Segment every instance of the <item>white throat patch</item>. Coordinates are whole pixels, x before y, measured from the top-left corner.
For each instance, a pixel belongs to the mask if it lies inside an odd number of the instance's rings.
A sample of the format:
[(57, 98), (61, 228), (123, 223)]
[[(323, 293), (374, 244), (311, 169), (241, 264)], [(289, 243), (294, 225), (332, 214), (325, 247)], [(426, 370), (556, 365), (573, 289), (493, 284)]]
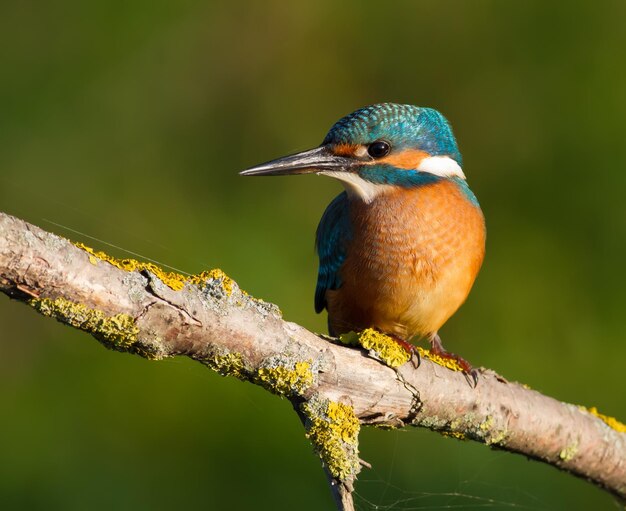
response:
[(356, 173), (336, 171), (324, 171), (319, 174), (335, 178), (342, 182), (347, 193), (350, 197), (358, 198), (367, 203), (371, 202), (375, 197), (381, 193), (393, 189), (392, 185), (372, 183), (363, 179)]
[(453, 159), (447, 156), (431, 156), (423, 159), (420, 163), (416, 170), (430, 173), (431, 174), (443, 177), (458, 177), (465, 180), (466, 178), (460, 165)]

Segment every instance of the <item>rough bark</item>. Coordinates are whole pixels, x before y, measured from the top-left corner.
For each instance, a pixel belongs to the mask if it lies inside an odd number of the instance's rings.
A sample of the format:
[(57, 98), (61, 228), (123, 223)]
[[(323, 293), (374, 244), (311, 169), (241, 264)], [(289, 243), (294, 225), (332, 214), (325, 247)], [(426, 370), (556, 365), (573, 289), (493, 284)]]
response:
[[(372, 424), (393, 427), (420, 426), (534, 458), (592, 482), (622, 499), (626, 498), (626, 437), (622, 424), (575, 405), (563, 403), (516, 383), (508, 382), (493, 371), (481, 369), (479, 385), (472, 389), (461, 372), (453, 371), (424, 357), (418, 369), (408, 362), (395, 369), (372, 357), (372, 352), (338, 343), (317, 335), (296, 324), (282, 320), (278, 307), (250, 297), (218, 269), (191, 278), (165, 273), (154, 265), (125, 261), (105, 261), (106, 255), (92, 252), (16, 218), (0, 213), (0, 292), (27, 303), (40, 312), (88, 332), (110, 348), (156, 359), (178, 355), (191, 357), (222, 373), (250, 381), (291, 400), (324, 464), (338, 501), (349, 502), (351, 489), (361, 464), (358, 454), (358, 426)], [(337, 507), (349, 509), (346, 502)]]

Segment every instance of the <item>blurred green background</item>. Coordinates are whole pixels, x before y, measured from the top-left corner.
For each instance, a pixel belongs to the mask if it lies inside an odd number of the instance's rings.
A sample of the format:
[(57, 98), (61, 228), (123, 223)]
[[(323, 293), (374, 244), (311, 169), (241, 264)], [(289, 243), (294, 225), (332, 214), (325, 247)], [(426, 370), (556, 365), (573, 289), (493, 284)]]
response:
[[(439, 108), (452, 122), (465, 160), (464, 169), (486, 215), (489, 232), (487, 258), (469, 301), (442, 330), (446, 346), (474, 362), (564, 401), (595, 406), (607, 414), (626, 419), (623, 378), (625, 364), (626, 148), (625, 2), (465, 1), (325, 2), (76, 1), (1, 3), (0, 11), (0, 210), (121, 257), (129, 254), (80, 235), (74, 230), (189, 272), (220, 266), (251, 293), (280, 305), (286, 318), (322, 332), (326, 317), (314, 315), (312, 301), (316, 272), (313, 238), (318, 219), (340, 185), (318, 176), (243, 180), (236, 172), (253, 164), (317, 145), (335, 120), (361, 106), (386, 100)], [(333, 507), (322, 471), (288, 403), (252, 385), (219, 376), (183, 358), (156, 363), (108, 351), (87, 336), (42, 317), (0, 295), (0, 509), (64, 510), (275, 509), (327, 510)], [(360, 452), (375, 468), (363, 472), (356, 489), (358, 509), (612, 509), (612, 499), (591, 485), (536, 462), (422, 430), (384, 431), (365, 429)]]

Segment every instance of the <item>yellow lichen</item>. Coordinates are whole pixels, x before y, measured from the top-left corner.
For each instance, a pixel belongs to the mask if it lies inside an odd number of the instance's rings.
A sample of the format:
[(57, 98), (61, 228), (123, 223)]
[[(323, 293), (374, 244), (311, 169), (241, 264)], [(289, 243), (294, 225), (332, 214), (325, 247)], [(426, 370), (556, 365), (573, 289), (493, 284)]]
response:
[(82, 304), (73, 302), (63, 298), (51, 299), (45, 298), (43, 299), (33, 299), (29, 301), (30, 305), (42, 314), (56, 319), (69, 325), (92, 334), (106, 345), (119, 350), (128, 350), (137, 340), (139, 330), (133, 318), (126, 314), (119, 314), (108, 316), (99, 310), (89, 308)]
[[(199, 274), (188, 277), (188, 281), (197, 285), (201, 285), (212, 280), (219, 281), (227, 296), (232, 294), (234, 287), (234, 281), (229, 277), (219, 268), (216, 268), (208, 271), (204, 271)], [(241, 291), (245, 294), (248, 293)]]
[(610, 416), (605, 415), (599, 412), (596, 407), (587, 408), (582, 406), (578, 407), (588, 412), (597, 417), (607, 424), (608, 426), (617, 431), (622, 433), (626, 433), (626, 424), (619, 421), (615, 418)]
[[(397, 368), (407, 362), (411, 359), (411, 354), (396, 340), (391, 337), (372, 328), (368, 328), (358, 333), (352, 332), (340, 335), (340, 341), (344, 344), (352, 346), (360, 346), (375, 353), (375, 355), (387, 365), (393, 368)], [(455, 371), (464, 371), (463, 367), (456, 360), (442, 357), (433, 353), (429, 350), (418, 346), (413, 346), (421, 358), (427, 358), (437, 364)]]
[(339, 337), (342, 343), (350, 345), (358, 345), (375, 353), (376, 357), (383, 361), (388, 366), (394, 368), (399, 367), (409, 361), (411, 356), (404, 347), (391, 337), (371, 328), (368, 328), (359, 333), (350, 332)]
[(494, 422), (494, 420), (493, 416), (489, 415), (488, 414), (484, 421), (479, 424), (479, 427), (481, 431), (485, 432), (490, 431), (493, 426)]
[(416, 347), (421, 357), (427, 358), (433, 362), (437, 364), (452, 370), (457, 371), (464, 371), (463, 367), (456, 360), (449, 358), (445, 358), (440, 356), (433, 353), (429, 350), (421, 347)]
[(314, 399), (303, 404), (302, 408), (308, 419), (307, 426), (307, 436), (313, 444), (316, 451), (334, 478), (344, 480), (355, 477), (360, 468), (358, 453), (358, 436), (360, 429), (360, 423), (351, 406), (338, 402)]
[(493, 415), (487, 415), (483, 418), (470, 412), (461, 415), (450, 421), (437, 416), (423, 417), (412, 423), (440, 432), (442, 435), (464, 440), (470, 438), (484, 443), (487, 445), (497, 445), (502, 446), (506, 444), (510, 432), (505, 428), (499, 428), (496, 419)]
[[(504, 444), (509, 432), (506, 428), (502, 429), (497, 429), (495, 418), (491, 415), (487, 415), (483, 421), (478, 424), (478, 429), (476, 430), (477, 436), (480, 439), (487, 445), (493, 445), (495, 444), (500, 445)], [(470, 425), (474, 424), (474, 420), (469, 413), (465, 422)]]
[(240, 379), (245, 379), (245, 366), (242, 355), (239, 353), (230, 352), (228, 353), (215, 353), (201, 359), (201, 362), (205, 364), (218, 373), (223, 376), (233, 376)]
[(456, 431), (442, 431), (441, 433), (443, 436), (455, 438), (459, 440), (467, 440), (467, 438), (463, 433)]
[(474, 418), (469, 418), (464, 415), (452, 420), (449, 424), (449, 428), (452, 430), (456, 430), (461, 428), (467, 423), (465, 422), (470, 422)]
[(499, 445), (501, 446), (505, 444), (505, 440), (507, 439), (508, 433), (506, 429), (501, 430), (493, 429), (489, 433), (485, 438), (486, 445)]
[(578, 451), (578, 443), (577, 441), (562, 449), (559, 454), (559, 457), (562, 461), (567, 462), (571, 461), (576, 455)]
[(227, 276), (222, 270), (218, 269), (209, 270), (196, 275), (185, 275), (178, 273), (164, 270), (154, 263), (144, 262), (129, 258), (125, 259), (117, 259), (101, 251), (97, 251), (77, 241), (73, 244), (89, 254), (89, 261), (93, 264), (97, 264), (97, 260), (102, 260), (120, 269), (130, 272), (147, 270), (153, 274), (166, 285), (172, 289), (177, 291), (183, 289), (186, 283), (190, 283), (198, 285), (202, 285), (212, 280), (219, 281), (227, 296), (230, 296), (233, 290), (234, 281)]
[(277, 394), (286, 396), (301, 395), (313, 384), (313, 375), (310, 362), (304, 361), (300, 361), (293, 364), (293, 369), (280, 365), (273, 367), (261, 367), (257, 373), (257, 380), (269, 390)]

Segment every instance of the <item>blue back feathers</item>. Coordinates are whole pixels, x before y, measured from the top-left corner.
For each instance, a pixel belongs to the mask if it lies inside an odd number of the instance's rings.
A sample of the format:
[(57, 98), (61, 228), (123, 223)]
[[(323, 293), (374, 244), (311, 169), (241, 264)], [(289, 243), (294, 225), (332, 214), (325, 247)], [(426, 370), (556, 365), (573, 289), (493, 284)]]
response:
[(325, 211), (316, 232), (316, 248), (319, 258), (319, 267), (317, 283), (315, 294), (315, 310), (318, 314), (325, 308), (326, 304), (325, 294), (327, 289), (335, 290), (341, 286), (339, 270), (346, 257), (346, 246), (352, 238), (352, 228), (350, 223), (348, 198), (345, 191), (336, 197), (329, 205)]

